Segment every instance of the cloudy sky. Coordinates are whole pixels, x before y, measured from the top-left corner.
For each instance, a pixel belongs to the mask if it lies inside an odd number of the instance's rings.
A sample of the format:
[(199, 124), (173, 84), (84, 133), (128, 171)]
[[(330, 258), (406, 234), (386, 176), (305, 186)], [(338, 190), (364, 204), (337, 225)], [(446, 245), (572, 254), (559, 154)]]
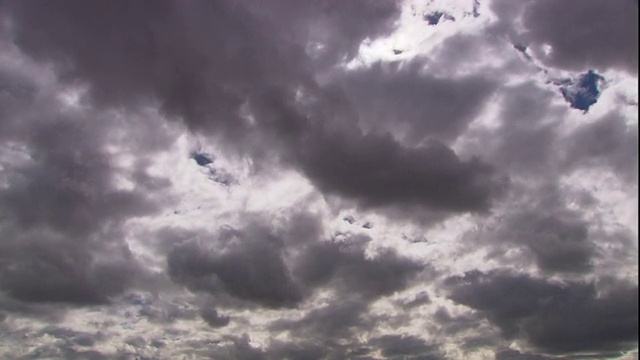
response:
[(638, 359), (638, 4), (632, 0), (392, 0), (23, 1), (0, 1), (0, 357), (8, 359), (318, 359), (493, 359), (497, 360)]

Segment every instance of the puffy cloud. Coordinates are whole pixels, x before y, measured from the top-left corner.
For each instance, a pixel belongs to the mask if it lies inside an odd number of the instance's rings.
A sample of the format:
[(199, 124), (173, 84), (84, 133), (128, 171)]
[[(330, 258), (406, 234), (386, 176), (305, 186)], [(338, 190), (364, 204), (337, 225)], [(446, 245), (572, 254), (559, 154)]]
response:
[(294, 282), (281, 256), (281, 247), (278, 239), (267, 234), (263, 237), (255, 233), (247, 236), (240, 231), (229, 229), (224, 229), (219, 236), (218, 242), (224, 244), (219, 248), (207, 248), (206, 244), (191, 241), (176, 245), (167, 255), (168, 272), (175, 281), (182, 283), (195, 290), (200, 290), (212, 293), (225, 292), (236, 298), (255, 302), (270, 307), (287, 307), (294, 306), (303, 299), (299, 288)]
[(304, 284), (315, 287), (327, 284), (338, 289), (338, 291), (370, 297), (389, 295), (408, 286), (410, 281), (420, 272), (425, 269), (425, 266), (398, 255), (394, 250), (385, 249), (370, 259), (365, 253), (365, 249), (367, 238), (355, 238), (339, 241), (311, 244), (304, 249), (294, 268), (294, 275)]
[(403, 206), (408, 207), (414, 206), (443, 211), (476, 212), (487, 211), (493, 199), (503, 193), (508, 181), (491, 166), (477, 159), (462, 160), (447, 146), (440, 144), (426, 145), (413, 148), (403, 146), (389, 135), (371, 133), (364, 135), (349, 136), (330, 132), (318, 138), (310, 138), (301, 151), (302, 168), (321, 190), (354, 200), (363, 207)]

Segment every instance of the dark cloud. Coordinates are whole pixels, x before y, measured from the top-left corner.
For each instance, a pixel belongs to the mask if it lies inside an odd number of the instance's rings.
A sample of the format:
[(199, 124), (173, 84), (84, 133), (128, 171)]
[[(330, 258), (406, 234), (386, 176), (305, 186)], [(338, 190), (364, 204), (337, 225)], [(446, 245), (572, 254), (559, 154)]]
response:
[[(150, 175), (143, 166), (132, 171), (118, 166), (107, 149), (133, 137), (139, 137), (136, 145), (129, 146), (131, 150), (143, 149), (150, 150), (159, 143), (167, 144), (166, 134), (147, 143), (137, 130), (146, 128), (143, 120), (122, 137), (117, 134), (117, 115), (96, 111), (89, 107), (66, 110), (57, 97), (62, 90), (47, 71), (13, 49), (2, 54), (12, 61), (2, 61), (1, 69), (3, 123), (0, 138), (2, 153), (0, 161), (2, 185), (0, 192), (0, 237), (0, 287), (7, 296), (30, 303), (59, 303), (88, 304), (105, 303), (139, 281), (146, 272), (133, 255), (124, 239), (123, 225), (130, 219), (153, 214), (159, 209), (160, 201), (152, 198), (155, 191), (168, 185), (166, 180)], [(133, 189), (121, 189), (117, 177), (130, 178)], [(19, 314), (29, 314), (31, 305), (12, 306)], [(152, 138), (158, 131), (146, 131)], [(14, 62), (23, 63), (24, 67), (15, 67)]]
[(530, 251), (538, 267), (545, 272), (586, 273), (592, 270), (593, 261), (597, 254), (593, 236), (589, 234), (588, 223), (581, 219), (579, 213), (560, 208), (546, 207), (542, 206), (536, 209), (522, 210), (508, 215), (503, 219), (502, 228), (493, 233), (486, 234), (489, 240), (495, 243), (498, 249), (503, 248), (505, 243), (510, 243), (519, 246), (524, 246)]
[(227, 316), (221, 315), (214, 309), (210, 307), (205, 307), (200, 310), (200, 315), (205, 322), (210, 326), (214, 328), (217, 328), (225, 326), (230, 323), (230, 318)]
[(137, 189), (131, 190), (118, 190), (114, 182), (115, 170), (103, 149), (105, 139), (100, 127), (93, 127), (83, 119), (53, 117), (48, 122), (38, 123), (25, 122), (12, 140), (25, 146), (28, 156), (24, 161), (9, 163), (5, 168), (7, 186), (0, 190), (0, 210), (5, 218), (1, 230), (4, 239), (1, 245), (0, 286), (14, 298), (34, 302), (102, 303), (110, 297), (122, 293), (143, 271), (124, 242), (120, 226), (129, 218), (150, 214), (156, 212), (157, 204)]
[(300, 153), (302, 169), (321, 190), (355, 200), (360, 205), (366, 207), (399, 206), (437, 209), (441, 211), (480, 212), (488, 210), (493, 199), (505, 192), (507, 180), (492, 167), (477, 159), (461, 160), (449, 147), (439, 144), (411, 148), (405, 147), (388, 135), (371, 133), (364, 135), (347, 136), (333, 132), (320, 137), (308, 139)]
[(591, 359), (618, 359), (625, 355), (623, 352), (615, 352), (595, 354), (586, 354), (562, 356), (549, 356), (527, 353), (523, 353), (519, 351), (510, 349), (497, 351), (495, 359), (498, 360), (556, 360)]
[(425, 266), (399, 255), (392, 249), (383, 250), (374, 256), (370, 258), (365, 254), (365, 248), (368, 238), (351, 237), (343, 241), (334, 241), (311, 244), (305, 249), (297, 260), (293, 268), (293, 274), (301, 283), (314, 287), (325, 285), (335, 287), (341, 292), (360, 295), (369, 298), (389, 295), (396, 291), (400, 291), (409, 285), (411, 280), (424, 270)]
[[(60, 119), (52, 118), (48, 123), (36, 124), (32, 127), (25, 126), (29, 131), (26, 138), (15, 139), (27, 143), (30, 161), (15, 167), (9, 176), (9, 188), (0, 194), (0, 204), (5, 212), (11, 212), (17, 225), (24, 227), (50, 226), (53, 230), (79, 236), (86, 236), (102, 226), (104, 219), (119, 220), (126, 216), (141, 215), (153, 211), (153, 203), (137, 192), (117, 190), (113, 183), (114, 170), (108, 157), (101, 148), (104, 139), (100, 128), (91, 128), (85, 119)], [(39, 206), (32, 206), (36, 200)]]
[[(597, 75), (588, 73), (572, 85), (517, 80), (565, 69), (579, 75), (591, 69), (618, 85), (606, 71), (620, 68), (637, 75), (637, 4), (570, 0), (528, 2), (492, 1), (499, 19), (450, 35), (427, 56), (402, 61), (415, 50), (401, 38), (392, 63), (375, 62), (353, 69), (345, 65), (358, 57), (359, 50), (395, 29), (400, 18), (400, 1), (351, 0), (301, 1), (294, 0), (94, 2), (65, 0), (45, 3), (6, 1), (0, 4), (0, 300), (0, 338), (27, 342), (21, 354), (0, 351), (7, 358), (149, 358), (184, 357), (226, 359), (443, 359), (453, 343), (471, 356), (475, 350), (498, 349), (495, 359), (603, 358), (637, 346), (637, 285), (607, 278), (606, 272), (630, 272), (635, 233), (626, 229), (608, 231), (597, 200), (585, 194), (577, 209), (568, 205), (572, 195), (559, 183), (575, 170), (607, 171), (630, 184), (636, 179), (637, 127), (613, 112), (597, 120), (585, 113), (585, 124), (567, 124), (571, 111), (562, 98), (584, 111), (598, 99)], [(431, 246), (434, 265), (387, 247), (395, 238), (391, 230), (411, 222), (431, 238), (432, 222), (455, 215), (478, 226), (461, 241)], [(524, 271), (535, 264), (537, 276), (552, 276), (553, 280), (501, 271), (471, 272), (444, 281), (449, 300), (466, 307), (462, 313), (443, 306), (429, 279), (431, 269), (447, 272), (458, 249), (471, 257), (486, 251), (487, 267), (514, 261)], [(318, 189), (288, 211), (261, 193), (262, 177), (293, 170)], [(219, 202), (193, 205), (199, 211), (183, 212), (192, 200), (207, 202), (209, 198), (201, 189), (174, 189), (172, 182), (156, 173), (181, 172), (190, 160), (192, 169), (225, 187), (226, 197)], [(62, 317), (68, 308), (90, 317), (78, 305), (91, 306), (99, 320), (86, 322), (103, 332), (66, 327), (77, 320)], [(426, 22), (452, 21), (446, 26), (427, 27), (413, 8), (420, 24), (433, 33), (477, 20), (469, 18), (457, 23), (446, 9), (427, 13)], [(347, 211), (348, 232), (326, 240), (334, 225), (300, 210), (309, 208), (328, 218)], [(188, 147), (177, 166), (165, 162), (168, 149)], [(226, 158), (248, 167), (246, 177), (219, 164)], [(188, 144), (194, 138), (215, 150), (215, 156)], [(255, 199), (274, 210), (250, 215)], [(485, 126), (485, 109), (499, 126)], [(473, 17), (480, 17), (480, 1), (473, 1)], [(555, 68), (539, 74), (538, 61)], [(210, 231), (227, 220), (241, 223)], [(519, 351), (504, 349), (513, 341), (522, 346)], [(125, 339), (120, 348), (110, 336)], [(548, 56), (541, 50), (546, 43), (552, 47)], [(111, 319), (123, 315), (126, 323)]]
[[(11, 14), (16, 23), (16, 41), (23, 50), (39, 59), (56, 61), (59, 69), (67, 77), (91, 83), (91, 97), (99, 103), (132, 105), (142, 101), (159, 101), (166, 113), (181, 116), (192, 128), (203, 128), (209, 122), (218, 124), (222, 127), (233, 127), (238, 118), (235, 112), (243, 99), (232, 90), (223, 89), (225, 73), (247, 74), (244, 80), (238, 75), (236, 86), (253, 82), (251, 77), (261, 67), (255, 61), (261, 43), (267, 48), (268, 39), (246, 21), (249, 15), (245, 10), (220, 3), (195, 3), (180, 10), (171, 1), (149, 2), (131, 4), (124, 2), (105, 4), (91, 4), (79, 1), (66, 1), (42, 6), (33, 6), (16, 2), (9, 3)], [(224, 62), (212, 63), (214, 51), (223, 53)], [(239, 44), (256, 44), (255, 48)], [(208, 33), (207, 43), (202, 37)], [(236, 31), (229, 31), (234, 26)]]
[[(539, 46), (548, 42), (552, 47), (552, 52), (548, 59), (542, 59), (551, 65), (571, 69), (582, 70), (591, 66), (602, 68), (619, 67), (634, 73), (638, 72), (638, 6), (629, 1), (621, 0), (611, 1), (604, 3), (597, 1), (547, 1), (534, 2), (525, 12), (524, 19), (524, 25), (532, 42)], [(567, 18), (562, 14), (572, 14)]]
[(387, 359), (391, 359), (434, 360), (443, 359), (444, 357), (439, 351), (437, 347), (432, 345), (428, 345), (423, 339), (414, 336), (392, 335), (387, 335), (373, 339), (368, 343), (379, 348), (382, 355)]
[(202, 233), (186, 239), (175, 231), (163, 231), (161, 235), (176, 242), (167, 249), (167, 262), (169, 274), (173, 280), (194, 290), (204, 291), (213, 294), (227, 294), (238, 299), (246, 300), (272, 308), (293, 307), (303, 300), (303, 294), (293, 278), (285, 261), (285, 242), (294, 246), (301, 242), (317, 241), (317, 222), (304, 215), (293, 215), (283, 231), (277, 231), (270, 225), (261, 220), (249, 220), (245, 227), (238, 229), (223, 227), (214, 235)]
[(238, 137), (247, 129), (236, 112), (253, 92), (268, 88), (304, 82), (311, 63), (330, 65), (353, 57), (364, 38), (383, 34), (391, 29), (400, 11), (395, 1), (374, 2), (363, 0), (351, 2), (329, 1), (321, 4), (283, 0), (273, 1), (267, 6), (260, 2), (250, 2), (240, 5), (229, 2), (194, 2), (186, 7), (171, 1), (153, 1), (131, 4), (126, 2), (95, 4), (71, 0), (43, 6), (10, 2), (9, 11), (15, 24), (15, 42), (28, 53), (40, 59), (56, 61), (60, 70), (73, 78), (90, 82), (93, 98), (103, 103), (129, 104), (141, 101), (158, 101), (167, 112), (181, 117), (193, 129), (215, 128)]
[(303, 299), (299, 288), (294, 282), (282, 257), (282, 240), (267, 232), (260, 234), (227, 228), (220, 231), (218, 235), (209, 239), (209, 243), (193, 240), (183, 242), (174, 246), (167, 256), (168, 272), (175, 282), (186, 284), (190, 289), (205, 291), (213, 294), (226, 292), (236, 298), (250, 301), (273, 308), (294, 306)]
[[(16, 42), (28, 53), (40, 59), (58, 59), (61, 53), (70, 63), (72, 77), (91, 82), (91, 97), (104, 104), (127, 104), (158, 100), (167, 113), (179, 116), (194, 130), (213, 129), (235, 148), (241, 142), (244, 150), (262, 156), (280, 148), (285, 159), (293, 159), (320, 189), (352, 198), (366, 206), (397, 205), (406, 201), (427, 207), (452, 211), (485, 211), (500, 185), (492, 168), (478, 161), (462, 161), (450, 149), (439, 145), (408, 149), (387, 136), (333, 133), (311, 127), (304, 114), (295, 109), (293, 89), (297, 86), (313, 93), (324, 92), (308, 75), (314, 60), (300, 48), (317, 39), (332, 58), (350, 57), (363, 37), (384, 33), (398, 13), (394, 2), (330, 2), (324, 5), (301, 5), (278, 0), (266, 8), (232, 6), (226, 3), (196, 2), (187, 7), (176, 8), (174, 3), (164, 1), (140, 4), (89, 4), (82, 2), (68, 1), (40, 7), (14, 2), (10, 8), (16, 21)], [(412, 134), (429, 133), (450, 138), (465, 127), (492, 88), (483, 79), (441, 80), (426, 75), (418, 81), (407, 71), (398, 74), (399, 80), (383, 74), (373, 80), (354, 75), (355, 87), (378, 88), (374, 95), (357, 95), (364, 108), (381, 100), (401, 112), (392, 116), (412, 124)], [(322, 108), (350, 101), (342, 95), (323, 95)], [(253, 126), (238, 115), (243, 104), (247, 104), (258, 124)], [(283, 28), (276, 16), (295, 20)], [(323, 15), (319, 20), (309, 15), (318, 11)], [(291, 36), (292, 42), (282, 42), (280, 36)], [(442, 106), (451, 101), (461, 106)], [(322, 115), (321, 121), (335, 121)], [(322, 31), (313, 27), (322, 24)], [(111, 27), (116, 18), (119, 25)]]
[[(545, 1), (528, 2), (498, 1), (493, 3), (493, 10), (503, 19), (510, 21), (516, 18), (518, 13), (522, 13), (523, 17), (524, 34), (520, 35), (534, 51), (535, 57), (550, 66), (579, 71), (584, 71), (590, 68), (605, 70), (611, 68), (619, 68), (637, 74), (638, 70), (638, 5), (626, 0), (619, 0), (603, 2), (599, 1), (564, 0), (560, 1), (544, 0)], [(546, 57), (541, 49), (546, 43), (552, 47), (551, 53)]]
[(290, 343), (276, 342), (271, 344), (266, 351), (268, 354), (268, 358), (274, 360), (278, 359), (301, 360), (315, 360), (326, 359), (328, 354), (328, 350), (322, 346), (312, 343), (305, 342), (299, 343)]
[[(480, 320), (478, 316), (470, 315), (466, 315), (452, 316), (444, 307), (440, 307), (435, 313), (433, 319), (439, 323), (442, 327), (442, 331), (447, 334), (451, 335), (459, 332), (480, 327)], [(471, 344), (468, 342), (486, 342), (492, 340), (489, 336), (486, 338), (475, 338), (465, 341), (467, 347)]]
[(339, 343), (340, 339), (350, 339), (352, 335), (360, 329), (369, 329), (375, 324), (374, 320), (366, 314), (368, 308), (367, 304), (359, 301), (347, 300), (343, 300), (312, 310), (299, 320), (282, 320), (273, 322), (270, 327), (272, 331), (280, 332), (286, 331), (293, 335), (319, 343), (331, 348), (340, 348)]
[(546, 356), (533, 354), (521, 353), (520, 351), (509, 349), (497, 351), (495, 356), (495, 360), (551, 360), (552, 358)]
[(524, 275), (516, 275), (497, 271), (485, 273), (475, 271), (466, 273), (463, 277), (453, 277), (446, 280), (451, 289), (450, 299), (479, 311), (502, 330), (504, 338), (524, 340), (540, 351), (558, 354), (580, 352), (605, 352), (617, 349), (630, 349), (637, 346), (638, 324), (637, 285), (618, 282), (608, 291), (600, 294), (592, 283), (571, 282), (557, 283)]
[[(186, 240), (178, 240), (168, 251), (167, 259), (168, 271), (173, 280), (196, 291), (202, 291), (215, 295), (227, 294), (238, 299), (242, 299), (273, 308), (296, 306), (318, 287), (334, 288), (368, 299), (389, 295), (406, 287), (421, 272), (425, 270), (425, 266), (397, 254), (393, 249), (383, 249), (372, 257), (365, 254), (366, 246), (371, 238), (354, 236), (341, 240), (324, 241), (320, 238), (317, 221), (307, 215), (299, 214), (292, 217), (282, 231), (275, 231), (261, 223), (250, 223), (243, 229), (222, 228), (215, 236), (201, 234)], [(175, 231), (169, 232), (163, 231), (164, 236), (178, 236)]]

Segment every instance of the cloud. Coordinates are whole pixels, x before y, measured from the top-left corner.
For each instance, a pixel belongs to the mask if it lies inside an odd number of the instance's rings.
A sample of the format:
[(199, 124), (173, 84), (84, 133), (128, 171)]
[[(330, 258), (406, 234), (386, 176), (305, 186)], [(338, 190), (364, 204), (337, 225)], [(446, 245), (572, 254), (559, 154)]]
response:
[(523, 275), (495, 271), (490, 273), (468, 272), (464, 276), (448, 278), (448, 283), (451, 288), (450, 299), (479, 311), (503, 331), (503, 336), (509, 339), (518, 339), (524, 341), (537, 350), (554, 354), (585, 352), (605, 352), (614, 349), (633, 349), (637, 335), (637, 285), (621, 282), (614, 285), (611, 290), (600, 295), (593, 283), (570, 282), (558, 283)]
[[(321, 48), (316, 61), (327, 66), (354, 56), (361, 39), (391, 30), (393, 20), (399, 13), (394, 0), (373, 4), (365, 0), (346, 4), (336, 1), (320, 4), (299, 4), (289, 1), (274, 1), (268, 8), (253, 2), (240, 7), (229, 3), (194, 2), (188, 6), (178, 6), (172, 1), (150, 2), (135, 4), (88, 4), (76, 1), (66, 1), (44, 7), (15, 3), (8, 4), (10, 15), (15, 22), (15, 38), (22, 50), (39, 59), (55, 61), (63, 72), (74, 79), (90, 81), (92, 98), (102, 104), (134, 104), (139, 101), (157, 101), (168, 114), (180, 117), (193, 130), (203, 130), (214, 128), (236, 138), (249, 130), (237, 114), (241, 106), (252, 93), (304, 80), (313, 59), (307, 56), (305, 47)], [(117, 19), (121, 26), (108, 26)], [(288, 26), (282, 26), (284, 19), (297, 21), (287, 21)]]
[(637, 158), (637, 127), (627, 125), (622, 117), (612, 113), (604, 116), (589, 124), (585, 124), (577, 129), (574, 134), (565, 141), (566, 156), (564, 159), (566, 166), (573, 168), (579, 168), (587, 166), (597, 166), (609, 169), (625, 181), (637, 181), (637, 167), (633, 165), (633, 159)]
[(370, 258), (365, 254), (365, 248), (368, 238), (348, 238), (343, 241), (339, 241), (311, 244), (306, 247), (296, 262), (293, 272), (297, 279), (309, 286), (315, 287), (327, 284), (338, 289), (342, 292), (361, 295), (365, 297), (375, 297), (389, 295), (408, 286), (411, 280), (424, 270), (425, 266), (409, 259), (398, 255), (395, 250), (385, 249)]
[(175, 245), (167, 256), (168, 272), (175, 282), (184, 284), (192, 289), (213, 293), (225, 292), (236, 298), (250, 301), (273, 308), (294, 306), (303, 299), (298, 287), (294, 282), (281, 256), (280, 240), (268, 234), (261, 236), (256, 232), (247, 234), (233, 229), (224, 229), (212, 241), (223, 245), (219, 248), (212, 248), (196, 241), (188, 241)]
[[(242, 141), (249, 145), (256, 140), (245, 137), (255, 132), (239, 115), (242, 105), (248, 101), (261, 127), (288, 142), (304, 142), (312, 146), (294, 146), (286, 150), (302, 155), (297, 157), (302, 169), (321, 189), (346, 195), (368, 205), (395, 204), (412, 199), (424, 206), (457, 211), (485, 210), (499, 185), (490, 166), (476, 162), (461, 162), (453, 152), (441, 146), (413, 149), (407, 148), (384, 136), (354, 134), (348, 137), (317, 131), (307, 134), (304, 121), (292, 119), (289, 91), (282, 91), (284, 83), (293, 82), (309, 88), (304, 69), (300, 69), (291, 44), (277, 45), (272, 38), (265, 38), (265, 32), (271, 25), (268, 12), (265, 22), (250, 9), (201, 3), (195, 3), (178, 11), (168, 2), (126, 6), (77, 4), (71, 1), (59, 4), (49, 11), (24, 4), (13, 4), (11, 10), (16, 22), (16, 40), (26, 52), (42, 59), (56, 59), (56, 54), (71, 55), (74, 76), (90, 82), (92, 97), (101, 103), (113, 105), (138, 101), (159, 101), (167, 113), (179, 116), (194, 130), (214, 129), (228, 135), (220, 139)], [(401, 117), (426, 131), (450, 135), (461, 130), (485, 95), (487, 87), (482, 80), (471, 79), (449, 85), (450, 81), (425, 78), (426, 87), (414, 84), (409, 72), (399, 85), (408, 92), (410, 86), (424, 91), (423, 98), (433, 98), (429, 94), (452, 94), (470, 110), (458, 106), (446, 107), (434, 99), (428, 116), (435, 121), (419, 121), (425, 114), (426, 108)], [(383, 28), (395, 12), (391, 2), (359, 9), (345, 26), (341, 23), (335, 30), (346, 36), (345, 42), (356, 41), (378, 27)], [(116, 17), (127, 26), (119, 26), (116, 31), (137, 31), (141, 36), (114, 35), (101, 25)], [(358, 9), (357, 5), (336, 5), (327, 14), (327, 22)], [(347, 167), (357, 170), (339, 179), (324, 173), (343, 173), (331, 160), (344, 157)], [(406, 96), (387, 100), (400, 109), (408, 109), (406, 101), (416, 102), (420, 96), (414, 92), (410, 101)], [(233, 37), (218, 36), (196, 44), (203, 34), (234, 33)], [(387, 154), (365, 167), (368, 156), (366, 151)], [(349, 52), (343, 44), (327, 43), (327, 51)], [(405, 183), (404, 174), (413, 178), (414, 186), (399, 186), (393, 183)], [(223, 62), (216, 54), (219, 49), (230, 49)], [(337, 151), (336, 155), (326, 156), (323, 163), (316, 158), (327, 151)], [(303, 15), (312, 10), (301, 5), (294, 8)], [(357, 142), (358, 153), (343, 142)], [(431, 164), (424, 171), (416, 167), (418, 162)], [(235, 24), (242, 24), (242, 31), (228, 30)], [(364, 179), (358, 179), (359, 174), (374, 173)], [(382, 77), (379, 90), (387, 88)], [(452, 90), (442, 93), (441, 88), (449, 86)], [(266, 59), (260, 52), (273, 54)], [(255, 45), (238, 48), (241, 43)], [(381, 171), (395, 173), (385, 177)], [(372, 19), (377, 19), (370, 25), (363, 25)], [(74, 31), (75, 27), (83, 27), (82, 31)], [(457, 88), (469, 92), (468, 96), (461, 92)], [(62, 21), (67, 15), (72, 21)], [(114, 38), (128, 39), (125, 43)], [(100, 49), (91, 45), (101, 43)], [(355, 188), (353, 182), (363, 183)], [(381, 92), (380, 99), (388, 98)]]
[(26, 301), (39, 302), (106, 303), (110, 297), (121, 293), (144, 272), (123, 241), (121, 227), (126, 220), (156, 212), (158, 204), (138, 190), (121, 190), (116, 187), (114, 178), (117, 172), (103, 148), (106, 144), (105, 136), (100, 127), (88, 125), (82, 117), (42, 114), (47, 121), (40, 123), (31, 122), (25, 118), (10, 140), (29, 149), (24, 159), (6, 163), (3, 174), (5, 185), (0, 192), (0, 206), (4, 219), (4, 225), (0, 231), (3, 237), (0, 271), (0, 282), (10, 296)]
[(413, 336), (391, 335), (386, 335), (372, 340), (369, 343), (381, 349), (381, 355), (389, 359), (402, 359), (406, 358), (418, 360), (442, 359), (442, 355), (438, 351), (436, 347), (426, 344), (424, 340)]
[[(523, 24), (526, 30), (525, 37), (540, 52), (541, 45), (548, 44), (552, 47), (550, 55), (541, 59), (547, 64), (573, 70), (585, 70), (590, 67), (605, 69), (616, 67), (637, 74), (638, 62), (638, 5), (625, 0), (610, 2), (606, 4), (596, 1), (539, 1), (526, 7), (523, 17)], [(567, 18), (562, 15), (568, 13), (573, 15)]]
[(58, 358), (373, 359), (539, 359), (620, 358), (637, 349), (637, 173), (637, 91), (637, 3), (566, 0), (465, 2), (401, 0), (307, 1), (286, 0), (94, 2), (63, 0), (54, 3), (4, 2), (0, 5), (0, 337), (2, 359)]
[(313, 310), (308, 313), (301, 319), (297, 321), (282, 321), (276, 322), (272, 325), (272, 329), (278, 331), (287, 331), (298, 336), (302, 334), (307, 338), (321, 343), (326, 342), (333, 346), (337, 345), (337, 340), (341, 338), (349, 338), (353, 331), (359, 328), (365, 328), (373, 325), (372, 320), (366, 317), (367, 304), (356, 301), (350, 301), (330, 304)]
[(229, 323), (230, 319), (229, 317), (221, 315), (214, 309), (207, 307), (200, 310), (200, 315), (209, 326), (216, 328), (225, 326)]
[(489, 165), (477, 159), (465, 161), (460, 159), (450, 148), (440, 144), (436, 144), (411, 148), (403, 146), (390, 136), (370, 133), (365, 135), (346, 136), (339, 133), (328, 132), (320, 137), (309, 139), (300, 153), (303, 170), (321, 190), (355, 200), (359, 204), (365, 207), (377, 207), (398, 205), (423, 207), (444, 211), (471, 211), (478, 212), (487, 211), (493, 198), (499, 196), (506, 186), (507, 181)]
[(365, 68), (353, 70), (339, 76), (336, 82), (343, 87), (346, 95), (353, 103), (358, 112), (359, 119), (366, 131), (389, 132), (409, 143), (418, 144), (428, 139), (438, 139), (444, 141), (450, 141), (462, 133), (477, 114), (484, 103), (494, 90), (495, 86), (490, 80), (479, 77), (439, 78), (423, 69), (425, 65), (421, 60), (408, 63), (376, 63)]
[(597, 255), (596, 243), (598, 234), (590, 234), (588, 223), (581, 219), (580, 213), (559, 207), (543, 202), (531, 204), (504, 216), (500, 223), (490, 230), (478, 235), (494, 245), (497, 253), (503, 253), (505, 243), (525, 247), (533, 257), (538, 268), (546, 273), (589, 273), (593, 268), (593, 262)]

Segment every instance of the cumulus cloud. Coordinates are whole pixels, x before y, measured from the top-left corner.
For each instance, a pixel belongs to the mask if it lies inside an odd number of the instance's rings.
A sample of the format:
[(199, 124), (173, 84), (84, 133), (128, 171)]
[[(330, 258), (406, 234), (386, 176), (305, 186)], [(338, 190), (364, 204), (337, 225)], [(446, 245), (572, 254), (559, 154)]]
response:
[(308, 1), (86, 1), (26, 2), (14, 0), (0, 3), (0, 343), (0, 357), (20, 359), (52, 358), (379, 359), (552, 359), (637, 357), (637, 2), (476, 0), (464, 2), (402, 0)]
[(499, 272), (484, 273), (480, 272), (468, 272), (463, 276), (446, 279), (452, 288), (450, 298), (457, 303), (465, 305), (479, 311), (502, 330), (505, 337), (524, 340), (536, 349), (553, 353), (588, 351), (605, 351), (615, 349), (625, 350), (633, 348), (637, 333), (637, 285), (622, 282), (615, 284), (607, 293), (599, 294), (593, 284), (576, 282), (558, 283), (528, 276)]

